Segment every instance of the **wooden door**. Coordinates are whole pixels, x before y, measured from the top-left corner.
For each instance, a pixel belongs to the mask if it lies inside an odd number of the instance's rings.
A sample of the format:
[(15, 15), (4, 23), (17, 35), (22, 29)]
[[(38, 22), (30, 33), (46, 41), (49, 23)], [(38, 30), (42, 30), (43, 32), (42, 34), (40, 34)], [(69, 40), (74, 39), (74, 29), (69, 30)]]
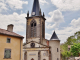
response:
[(27, 60), (27, 52), (25, 52), (24, 55), (24, 60)]
[(33, 58), (30, 60), (35, 60)]

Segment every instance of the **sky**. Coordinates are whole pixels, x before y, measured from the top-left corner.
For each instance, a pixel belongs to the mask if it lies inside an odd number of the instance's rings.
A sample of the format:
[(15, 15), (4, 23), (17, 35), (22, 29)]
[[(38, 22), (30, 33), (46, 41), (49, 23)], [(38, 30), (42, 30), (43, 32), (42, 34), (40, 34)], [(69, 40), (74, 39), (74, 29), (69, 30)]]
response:
[[(40, 6), (42, 13), (43, 13), (44, 11), (46, 20), (45, 23), (45, 38), (49, 40), (50, 40), (51, 37), (54, 31), (54, 29), (57, 35), (60, 40), (61, 43), (64, 43), (67, 39), (68, 37), (74, 35), (75, 32), (80, 31), (80, 0), (39, 0)], [(7, 29), (7, 25), (12, 24), (14, 25), (14, 27), (13, 31), (25, 37), (26, 37), (26, 18), (25, 18), (27, 15), (28, 10), (30, 14), (31, 16), (31, 14), (33, 3), (34, 0), (0, 0), (0, 28), (5, 29)], [(24, 37), (23, 43), (26, 41)]]

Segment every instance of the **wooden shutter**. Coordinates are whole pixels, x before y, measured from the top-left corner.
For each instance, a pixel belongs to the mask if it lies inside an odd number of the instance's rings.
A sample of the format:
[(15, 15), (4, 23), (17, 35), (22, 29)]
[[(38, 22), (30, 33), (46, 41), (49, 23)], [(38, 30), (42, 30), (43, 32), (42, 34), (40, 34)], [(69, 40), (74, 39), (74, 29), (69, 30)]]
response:
[(5, 49), (4, 59), (5, 58), (11, 58), (11, 49)]

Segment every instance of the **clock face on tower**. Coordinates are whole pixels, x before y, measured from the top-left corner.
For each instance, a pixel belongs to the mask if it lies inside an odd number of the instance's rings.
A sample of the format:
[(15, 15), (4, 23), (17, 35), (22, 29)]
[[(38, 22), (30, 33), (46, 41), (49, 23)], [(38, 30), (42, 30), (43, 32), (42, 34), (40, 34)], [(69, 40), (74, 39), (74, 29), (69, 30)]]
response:
[(35, 43), (31, 43), (31, 47), (34, 48), (35, 47)]

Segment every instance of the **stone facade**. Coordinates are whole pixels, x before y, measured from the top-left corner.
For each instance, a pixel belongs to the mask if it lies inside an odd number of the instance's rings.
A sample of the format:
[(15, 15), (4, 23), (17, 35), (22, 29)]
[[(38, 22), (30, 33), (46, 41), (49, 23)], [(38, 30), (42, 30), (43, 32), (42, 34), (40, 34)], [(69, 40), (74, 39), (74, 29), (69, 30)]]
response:
[(31, 16), (29, 16), (29, 11), (27, 14), (26, 21), (27, 19), (26, 28), (27, 26), (26, 31), (26, 43), (27, 44), (23, 45), (23, 60), (60, 60), (60, 41), (55, 33), (55, 31), (53, 34), (50, 40), (45, 39), (45, 19), (46, 21), (45, 16), (43, 12), (43, 16), (40, 9), (38, 0), (34, 0), (34, 2)]
[[(36, 17), (38, 16), (34, 17), (31, 17), (27, 19), (27, 31), (26, 38), (27, 36), (26, 41), (26, 43), (23, 47), (23, 60), (60, 60), (60, 40), (51, 40), (49, 41), (45, 39), (45, 21), (42, 17)], [(31, 37), (31, 21), (32, 21), (35, 20), (36, 22), (36, 36), (35, 37)], [(43, 27), (42, 22), (44, 25), (44, 29), (41, 27)], [(31, 43), (32, 45), (32, 42), (34, 47), (32, 47)], [(42, 32), (43, 30), (44, 32)]]
[(51, 46), (51, 49), (50, 49), (52, 57), (52, 60), (60, 60), (60, 41), (54, 40), (50, 41), (49, 42), (49, 46)]
[[(50, 50), (48, 46), (44, 45), (34, 41), (32, 41), (28, 43), (24, 46), (23, 47), (23, 60), (32, 60), (30, 59), (39, 60), (43, 60), (44, 59), (49, 60), (49, 50)], [(35, 48), (31, 48), (31, 43), (35, 43)], [(25, 55), (25, 54), (26, 54), (27, 55)], [(26, 59), (25, 57), (26, 56)]]

